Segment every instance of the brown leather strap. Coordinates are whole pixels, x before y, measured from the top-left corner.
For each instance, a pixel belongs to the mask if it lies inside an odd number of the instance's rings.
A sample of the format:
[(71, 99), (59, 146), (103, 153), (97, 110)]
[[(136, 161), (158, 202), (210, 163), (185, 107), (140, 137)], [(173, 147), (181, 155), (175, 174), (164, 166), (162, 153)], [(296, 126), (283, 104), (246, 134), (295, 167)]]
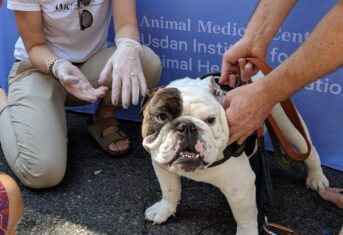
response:
[[(266, 119), (267, 123), (273, 130), (283, 149), (288, 156), (295, 160), (303, 160), (307, 159), (311, 151), (311, 145), (305, 130), (303, 126), (297, 111), (291, 99), (289, 98), (281, 102), (280, 101), (281, 106), (289, 119), (292, 123), (297, 129), (303, 137), (306, 143), (307, 147), (307, 153), (302, 153), (298, 152), (288, 141), (284, 135), (282, 131), (270, 113)], [(256, 58), (246, 58), (246, 60), (250, 62), (258, 68), (259, 68), (261, 72), (265, 75), (269, 74), (272, 70), (271, 67), (262, 61)]]

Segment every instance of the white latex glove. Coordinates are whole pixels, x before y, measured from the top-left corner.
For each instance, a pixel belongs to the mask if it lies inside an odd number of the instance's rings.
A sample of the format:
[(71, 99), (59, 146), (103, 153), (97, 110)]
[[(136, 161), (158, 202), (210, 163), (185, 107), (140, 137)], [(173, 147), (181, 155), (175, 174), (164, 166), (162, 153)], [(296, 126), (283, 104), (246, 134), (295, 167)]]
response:
[(121, 94), (121, 99), (123, 108), (128, 108), (131, 100), (133, 105), (137, 105), (139, 100), (139, 93), (143, 96), (147, 93), (147, 86), (143, 71), (141, 62), (140, 57), (142, 53), (142, 47), (140, 43), (132, 39), (128, 38), (120, 38), (116, 40), (117, 48), (106, 64), (101, 73), (99, 79), (99, 83), (102, 84), (112, 76), (112, 93), (111, 99), (113, 105), (117, 105)]
[(107, 87), (102, 86), (96, 89), (92, 87), (90, 83), (80, 70), (70, 62), (64, 59), (59, 59), (54, 62), (52, 69), (53, 74), (60, 82), (66, 89), (69, 93), (82, 100), (93, 103), (99, 99), (105, 96), (108, 89)]

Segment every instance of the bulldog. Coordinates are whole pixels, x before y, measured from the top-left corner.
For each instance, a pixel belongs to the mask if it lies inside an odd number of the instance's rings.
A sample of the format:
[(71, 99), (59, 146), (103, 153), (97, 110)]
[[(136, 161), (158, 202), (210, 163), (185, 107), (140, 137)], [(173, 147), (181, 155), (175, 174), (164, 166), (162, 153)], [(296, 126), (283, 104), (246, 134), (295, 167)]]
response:
[[(185, 78), (173, 81), (166, 87), (157, 89), (149, 93), (142, 103), (142, 109), (143, 121), (142, 126), (143, 146), (150, 153), (154, 170), (159, 182), (162, 193), (162, 199), (145, 210), (145, 218), (156, 224), (161, 224), (174, 214), (181, 197), (181, 189), (180, 176), (214, 185), (225, 195), (237, 224), (236, 235), (258, 235), (258, 230), (255, 182), (255, 175), (250, 165), (249, 157), (244, 151), (238, 156), (230, 158), (223, 163), (214, 167), (208, 167), (213, 163), (224, 158), (223, 152), (226, 147), (229, 136), (229, 129), (222, 103), (225, 95), (215, 81), (214, 77), (210, 76), (203, 79), (197, 79)], [(322, 170), (318, 153), (311, 142), (312, 148), (309, 158), (305, 161), (307, 169), (306, 185), (314, 190), (321, 188), (328, 187), (329, 183)], [(301, 152), (307, 152), (306, 142), (289, 120), (280, 105), (276, 105), (272, 114), (288, 140)], [(259, 78), (263, 78), (263, 74), (258, 74)]]

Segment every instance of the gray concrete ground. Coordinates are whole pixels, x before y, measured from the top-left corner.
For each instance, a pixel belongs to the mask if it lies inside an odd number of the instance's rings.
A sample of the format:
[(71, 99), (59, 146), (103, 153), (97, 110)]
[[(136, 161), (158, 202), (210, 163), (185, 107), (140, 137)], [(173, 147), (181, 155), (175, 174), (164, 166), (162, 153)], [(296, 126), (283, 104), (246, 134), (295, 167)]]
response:
[[(144, 220), (144, 210), (160, 198), (161, 194), (149, 157), (141, 145), (140, 124), (126, 121), (122, 121), (122, 126), (131, 137), (132, 145), (131, 153), (122, 158), (111, 158), (102, 151), (87, 133), (85, 127), (88, 116), (82, 114), (68, 113), (69, 158), (66, 175), (61, 184), (54, 188), (43, 190), (32, 190), (20, 185), (25, 205), (24, 217), (18, 227), (17, 234), (64, 234), (118, 234), (122, 235), (143, 234), (235, 234), (235, 223), (226, 200), (219, 190), (212, 186), (183, 179), (183, 187), (182, 200), (175, 216), (162, 225), (154, 225)], [(318, 205), (315, 200), (315, 193), (305, 188), (305, 169), (302, 163), (295, 163), (290, 170), (282, 170), (275, 164), (275, 160), (270, 156), (271, 173), (274, 187), (275, 201), (276, 205), (270, 216), (270, 220), (287, 225), (294, 229), (301, 235), (307, 235), (322, 234), (324, 230), (330, 234), (337, 234), (343, 223), (343, 218), (336, 215)], [(323, 168), (332, 185), (343, 187), (343, 173), (327, 168)], [(13, 176), (4, 158), (0, 150), (0, 169)], [(253, 168), (257, 164), (252, 162)]]

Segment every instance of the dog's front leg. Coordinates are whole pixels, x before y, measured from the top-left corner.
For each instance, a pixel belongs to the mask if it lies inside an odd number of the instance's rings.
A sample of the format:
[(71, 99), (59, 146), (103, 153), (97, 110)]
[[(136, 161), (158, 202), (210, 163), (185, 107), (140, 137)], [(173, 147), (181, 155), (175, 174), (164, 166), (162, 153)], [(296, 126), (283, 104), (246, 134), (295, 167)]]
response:
[(153, 221), (154, 224), (160, 224), (164, 222), (172, 215), (176, 212), (176, 207), (180, 200), (181, 190), (181, 185), (180, 178), (178, 175), (163, 168), (157, 163), (153, 161), (153, 166), (161, 188), (162, 192), (162, 199), (150, 207), (145, 211), (145, 218), (148, 220)]
[(248, 158), (245, 156), (229, 159), (230, 162), (222, 168), (218, 167), (217, 173), (222, 175), (221, 176), (218, 181), (213, 184), (217, 185), (226, 197), (229, 204), (232, 212), (237, 224), (237, 228), (236, 235), (258, 235), (257, 211), (256, 198), (255, 178), (255, 174), (251, 168)]

